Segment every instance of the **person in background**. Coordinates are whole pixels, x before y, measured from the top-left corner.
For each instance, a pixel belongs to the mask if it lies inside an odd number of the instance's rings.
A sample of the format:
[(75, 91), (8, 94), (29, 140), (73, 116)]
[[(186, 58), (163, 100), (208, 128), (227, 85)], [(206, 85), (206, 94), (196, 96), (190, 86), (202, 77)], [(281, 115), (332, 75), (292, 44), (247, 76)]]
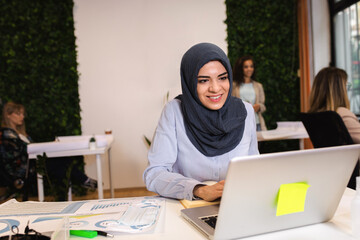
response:
[(335, 111), (339, 114), (343, 121), (355, 144), (356, 143), (360, 143), (360, 124), (356, 116), (350, 110), (350, 104), (348, 99), (347, 90), (347, 80), (347, 74), (344, 70), (334, 67), (328, 67), (321, 69), (315, 77), (310, 94), (310, 108), (309, 112)]
[[(12, 102), (8, 102), (3, 106), (0, 136), (0, 153), (1, 167), (3, 172), (2, 176), (9, 185), (5, 186), (11, 189), (21, 189), (24, 184), (25, 175), (28, 174), (29, 178), (35, 178), (36, 175), (34, 165), (30, 161), (28, 172), (27, 171), (28, 161), (27, 144), (33, 142), (30, 136), (26, 133), (24, 117), (25, 119), (25, 109), (23, 105)], [(71, 158), (53, 158), (46, 162), (47, 170), (51, 176), (53, 176), (58, 179), (65, 179), (66, 170), (71, 163)], [(97, 181), (88, 177), (82, 172), (75, 167), (73, 167), (71, 173), (71, 180), (80, 183), (84, 187), (91, 190), (95, 190), (97, 187)]]
[(265, 95), (262, 84), (256, 81), (255, 80), (255, 64), (253, 58), (250, 56), (245, 56), (238, 59), (234, 66), (233, 71), (234, 77), (234, 87), (232, 93), (233, 96), (240, 98), (244, 101), (250, 103), (253, 107), (256, 114), (257, 131), (263, 131), (267, 130), (265, 122), (262, 113), (266, 111), (265, 100)]
[[(232, 84), (232, 72), (230, 63), (225, 53), (216, 45), (209, 43), (199, 43), (190, 48), (183, 56), (180, 69), (182, 94), (167, 103), (163, 110), (148, 154), (149, 165), (144, 172), (143, 178), (149, 191), (155, 192), (162, 196), (179, 199), (191, 200), (200, 198), (207, 201), (211, 201), (221, 197), (229, 161), (236, 156), (242, 156), (258, 154), (255, 119), (253, 107), (240, 99), (231, 96)], [(202, 183), (206, 181), (216, 181), (215, 185), (208, 186)]]

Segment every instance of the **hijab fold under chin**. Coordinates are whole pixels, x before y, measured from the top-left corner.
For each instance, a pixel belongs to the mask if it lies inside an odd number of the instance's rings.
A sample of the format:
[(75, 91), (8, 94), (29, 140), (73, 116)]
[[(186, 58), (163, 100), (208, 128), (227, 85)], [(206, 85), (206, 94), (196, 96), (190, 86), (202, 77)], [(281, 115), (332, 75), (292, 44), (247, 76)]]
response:
[[(232, 85), (232, 73), (230, 63), (226, 55), (220, 48), (213, 44), (209, 43), (200, 43), (190, 48), (183, 56), (181, 64), (181, 75), (182, 95), (176, 97), (181, 100), (181, 107), (184, 118), (184, 122), (187, 136), (195, 147), (206, 156), (216, 156), (221, 155), (235, 148), (241, 140), (243, 135), (247, 113), (244, 103), (239, 98), (231, 97)], [(230, 83), (230, 87), (226, 102), (220, 110), (210, 110), (203, 105), (197, 95), (197, 76), (200, 68), (210, 61), (220, 61), (224, 66), (228, 73)]]

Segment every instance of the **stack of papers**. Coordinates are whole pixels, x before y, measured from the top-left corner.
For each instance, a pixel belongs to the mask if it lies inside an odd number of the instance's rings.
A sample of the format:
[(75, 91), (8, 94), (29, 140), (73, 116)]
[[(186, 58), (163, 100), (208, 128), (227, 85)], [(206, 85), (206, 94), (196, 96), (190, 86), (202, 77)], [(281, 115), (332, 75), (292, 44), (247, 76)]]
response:
[(114, 233), (118, 232), (137, 233), (148, 231), (154, 228), (158, 220), (161, 210), (164, 207), (165, 201), (162, 197), (153, 197), (125, 198), (67, 202), (34, 202), (36, 201), (19, 202), (13, 199), (0, 205), (0, 236), (9, 235), (12, 226), (17, 226), (20, 233), (23, 233), (26, 226), (29, 220), (29, 227), (41, 233), (45, 232), (58, 231), (59, 225), (63, 224), (65, 217), (67, 220), (67, 230), (93, 230), (110, 232)]

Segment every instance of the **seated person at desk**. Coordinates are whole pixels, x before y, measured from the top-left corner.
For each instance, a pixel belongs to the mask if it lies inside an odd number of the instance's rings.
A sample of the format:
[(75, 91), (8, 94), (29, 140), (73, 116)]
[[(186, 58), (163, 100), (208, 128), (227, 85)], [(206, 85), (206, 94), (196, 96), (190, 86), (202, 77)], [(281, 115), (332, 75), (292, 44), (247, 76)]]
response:
[[(222, 196), (228, 165), (231, 159), (237, 156), (253, 155), (258, 154), (254, 109), (250, 104), (231, 96), (232, 84), (232, 72), (230, 63), (225, 53), (218, 46), (208, 43), (200, 43), (190, 48), (184, 55), (181, 62), (181, 76), (182, 94), (171, 101), (165, 106), (159, 121), (148, 155), (149, 164), (144, 173), (144, 180), (148, 190), (166, 197), (191, 200), (198, 197), (209, 202)], [(205, 181), (216, 181), (215, 185), (207, 186), (201, 183)]]
[(340, 116), (349, 132), (351, 137), (355, 143), (360, 143), (360, 124), (356, 116), (350, 110), (350, 104), (348, 99), (347, 90), (347, 73), (343, 70), (338, 68), (332, 67), (326, 67), (319, 71), (314, 80), (311, 91), (310, 96), (310, 108), (309, 112), (336, 111)]
[[(2, 170), (7, 174), (3, 174), (2, 178), (6, 179), (9, 184), (11, 182), (15, 184), (4, 186), (12, 189), (16, 188), (20, 190), (23, 186), (27, 167), (28, 156), (27, 151), (27, 144), (31, 143), (32, 141), (30, 137), (26, 132), (24, 119), (25, 109), (23, 105), (9, 102), (4, 105), (3, 109), (0, 136), (0, 157)], [(58, 179), (65, 179), (66, 170), (71, 163), (71, 158), (53, 158), (46, 162), (47, 170), (51, 176), (53, 176)], [(75, 182), (79, 182), (82, 186), (91, 190), (95, 190), (97, 187), (97, 181), (86, 176), (85, 174), (75, 167), (73, 167), (71, 173), (71, 180)], [(29, 178), (35, 178), (36, 173), (34, 167), (30, 163), (29, 174)]]

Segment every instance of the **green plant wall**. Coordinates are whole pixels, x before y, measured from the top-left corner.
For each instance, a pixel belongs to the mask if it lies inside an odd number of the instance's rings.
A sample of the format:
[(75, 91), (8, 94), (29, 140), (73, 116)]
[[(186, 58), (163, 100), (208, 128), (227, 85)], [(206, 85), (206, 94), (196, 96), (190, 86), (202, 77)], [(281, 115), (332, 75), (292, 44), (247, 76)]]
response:
[[(27, 132), (35, 142), (53, 141), (55, 136), (76, 135), (81, 134), (79, 97), (78, 88), (77, 56), (75, 42), (73, 12), (73, 0), (33, 0), (29, 1), (19, 0), (0, 0), (0, 97), (3, 103), (12, 101), (23, 104), (26, 110), (26, 124)], [(73, 157), (81, 171), (84, 165), (82, 157)], [(73, 189), (76, 194), (83, 194), (84, 190), (77, 185), (73, 185)], [(61, 183), (56, 190), (66, 194), (66, 189), (61, 189)]]
[[(300, 84), (297, 75), (297, 71), (299, 67), (298, 54), (297, 5), (297, 0), (275, 0), (271, 1), (263, 0), (226, 0), (227, 16), (226, 22), (227, 26), (228, 55), (232, 64), (240, 57), (244, 55), (253, 55), (256, 65), (256, 79), (263, 84), (266, 97), (266, 104), (267, 110), (263, 115), (265, 119), (268, 129), (275, 129), (277, 121), (298, 121), (298, 115), (300, 111)], [(289, 141), (277, 141), (264, 143), (260, 150), (263, 152), (271, 152), (292, 150), (300, 148), (297, 140)]]
[(78, 78), (75, 43), (73, 12), (73, 0), (63, 0), (59, 1), (51, 0), (42, 1), (38, 0), (25, 1), (21, 0), (1, 0), (0, 9), (0, 97), (4, 103), (10, 100), (24, 104), (27, 112), (26, 120), (27, 132), (37, 142), (54, 140), (54, 136), (81, 134), (79, 97), (78, 90)]

